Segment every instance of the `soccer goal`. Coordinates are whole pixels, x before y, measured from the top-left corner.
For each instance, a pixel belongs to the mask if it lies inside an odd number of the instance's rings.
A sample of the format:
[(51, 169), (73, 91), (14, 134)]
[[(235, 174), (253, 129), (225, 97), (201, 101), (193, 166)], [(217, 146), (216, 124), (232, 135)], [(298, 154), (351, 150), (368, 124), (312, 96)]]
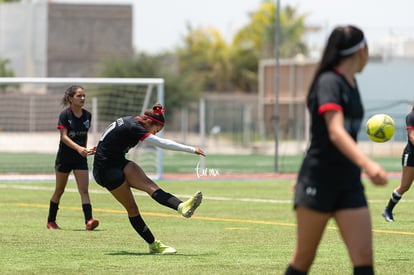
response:
[[(59, 114), (64, 108), (61, 103), (65, 90), (72, 85), (79, 85), (85, 88), (86, 100), (84, 108), (92, 113), (92, 118), (87, 147), (96, 145), (101, 134), (107, 125), (119, 117), (129, 115), (141, 115), (156, 102), (164, 103), (164, 80), (160, 78), (36, 78), (0, 77), (0, 175), (54, 175), (54, 162), (60, 138), (59, 133), (56, 129)], [(140, 147), (139, 152), (135, 149), (130, 150), (127, 157), (136, 161), (146, 170), (150, 176), (158, 179), (162, 178), (163, 170), (163, 159), (162, 150), (158, 148)], [(92, 156), (88, 162), (91, 167), (93, 160)]]

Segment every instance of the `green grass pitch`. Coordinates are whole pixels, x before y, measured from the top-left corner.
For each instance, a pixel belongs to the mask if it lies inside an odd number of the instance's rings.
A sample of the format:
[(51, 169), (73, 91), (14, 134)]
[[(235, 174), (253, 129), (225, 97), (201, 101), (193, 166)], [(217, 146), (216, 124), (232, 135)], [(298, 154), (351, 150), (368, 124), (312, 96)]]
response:
[[(0, 182), (1, 195), (0, 204), (0, 274), (213, 274), (282, 274), (291, 256), (295, 243), (295, 221), (291, 200), (291, 180), (203, 180), (159, 181), (161, 187), (183, 199), (187, 198), (197, 190), (204, 191), (204, 201), (191, 219), (184, 219), (170, 209), (158, 204), (142, 192), (135, 192), (135, 196), (145, 221), (158, 239), (178, 250), (177, 255), (150, 255), (146, 244), (133, 230), (123, 209), (106, 190), (91, 182), (90, 191), (95, 216), (101, 223), (96, 231), (85, 231), (79, 197), (75, 183), (70, 182), (62, 199), (57, 222), (64, 230), (52, 231), (45, 228), (49, 200), (55, 184), (51, 182)], [(412, 274), (414, 247), (413, 193), (408, 192), (395, 210), (396, 223), (386, 223), (380, 215), (392, 191), (398, 184), (398, 179), (392, 179), (387, 187), (375, 187), (366, 180), (365, 185), (372, 215), (376, 274)], [(332, 221), (325, 233), (310, 274), (352, 274), (352, 268), (346, 251), (335, 225)]]

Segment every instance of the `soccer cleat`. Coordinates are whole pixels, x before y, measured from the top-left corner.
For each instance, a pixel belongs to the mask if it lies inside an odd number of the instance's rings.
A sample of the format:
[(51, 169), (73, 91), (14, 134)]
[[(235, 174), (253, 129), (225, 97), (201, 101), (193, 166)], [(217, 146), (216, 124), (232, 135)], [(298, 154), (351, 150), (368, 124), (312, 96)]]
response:
[(99, 222), (99, 220), (95, 219), (91, 218), (93, 219), (88, 220), (88, 222), (86, 224), (85, 229), (89, 231), (92, 230), (94, 230), (97, 226), (98, 228)]
[(198, 207), (201, 204), (203, 195), (202, 194), (200, 191), (197, 191), (194, 195), (194, 196), (179, 205), (178, 209), (178, 213), (187, 218), (190, 218)]
[(392, 212), (387, 209), (389, 208), (385, 208), (382, 214), (382, 215), (388, 223), (389, 222), (394, 222), (394, 220)]
[(55, 221), (50, 221), (52, 222), (47, 222), (47, 226), (46, 224), (47, 229), (56, 230), (60, 230), (61, 228), (57, 225)]
[(174, 254), (178, 251), (172, 247), (167, 246), (157, 240), (155, 240), (154, 243), (150, 244), (149, 247), (149, 252), (152, 254)]

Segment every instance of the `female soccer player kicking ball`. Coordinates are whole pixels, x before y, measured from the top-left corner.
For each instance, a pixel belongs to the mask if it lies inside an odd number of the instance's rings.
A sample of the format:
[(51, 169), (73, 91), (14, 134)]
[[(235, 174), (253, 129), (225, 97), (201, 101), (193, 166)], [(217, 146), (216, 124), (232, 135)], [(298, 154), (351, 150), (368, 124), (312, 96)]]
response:
[(177, 211), (183, 216), (187, 218), (191, 217), (197, 207), (201, 204), (202, 198), (202, 193), (198, 192), (191, 198), (185, 202), (183, 202), (173, 195), (164, 191), (154, 182), (148, 177), (139, 165), (132, 161), (126, 159), (125, 156), (129, 149), (143, 142), (147, 142), (151, 145), (166, 149), (187, 152), (205, 156), (205, 154), (201, 149), (177, 143), (171, 140), (160, 138), (154, 135), (164, 127), (165, 120), (163, 115), (165, 109), (159, 104), (155, 104), (152, 109), (145, 112), (143, 117), (133, 116), (128, 116), (119, 118), (108, 126), (101, 138), (97, 147), (94, 159), (93, 172), (96, 182), (100, 185), (108, 189), (111, 193), (124, 207), (127, 211), (131, 225), (135, 230), (149, 245), (150, 253), (170, 254), (177, 253), (174, 248), (165, 245), (155, 238), (150, 230), (145, 223), (141, 216), (134, 198), (131, 188), (134, 188), (146, 192), (156, 201), (161, 204)]

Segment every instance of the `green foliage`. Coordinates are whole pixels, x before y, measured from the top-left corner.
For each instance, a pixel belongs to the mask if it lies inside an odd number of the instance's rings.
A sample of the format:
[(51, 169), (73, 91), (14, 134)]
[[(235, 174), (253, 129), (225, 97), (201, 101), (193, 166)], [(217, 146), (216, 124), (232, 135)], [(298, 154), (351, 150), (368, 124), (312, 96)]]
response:
[[(10, 68), (8, 66), (10, 61), (8, 59), (4, 59), (0, 58), (0, 77), (13, 77), (14, 75), (14, 71)], [(12, 85), (7, 84), (3, 84), (1, 85), (0, 86), (0, 92), (4, 92), (7, 88), (8, 87)]]
[(188, 30), (188, 34), (183, 38), (184, 46), (177, 51), (177, 54), (179, 62), (179, 71), (188, 75), (199, 84), (206, 91), (228, 91), (231, 87), (228, 80), (231, 72), (231, 69), (229, 59), (229, 47), (221, 35), (218, 30), (212, 28), (202, 29), (192, 29), (189, 25)]
[[(187, 34), (182, 38), (183, 45), (175, 50), (174, 55), (170, 54), (151, 56), (143, 54), (132, 60), (117, 60), (104, 63), (102, 75), (109, 77), (164, 77), (166, 81), (167, 106), (178, 106), (184, 103), (198, 98), (201, 92), (231, 92), (238, 91), (250, 93), (257, 92), (258, 81), (257, 77), (259, 60), (266, 58), (273, 58), (275, 53), (275, 33), (276, 7), (274, 1), (265, 0), (257, 10), (251, 13), (250, 22), (238, 31), (231, 43), (227, 43), (218, 30), (213, 28), (194, 28), (190, 25), (187, 26)], [(281, 35), (280, 56), (287, 58), (294, 57), (297, 53), (305, 54), (307, 50), (302, 38), (305, 30), (304, 21), (305, 17), (297, 14), (296, 8), (288, 6), (281, 10)], [(169, 102), (171, 96), (175, 97)]]
[[(231, 44), (227, 44), (218, 31), (212, 28), (202, 28), (194, 29), (188, 26), (188, 34), (184, 36), (183, 45), (177, 52), (179, 60), (179, 71), (184, 72), (191, 72), (192, 78), (201, 83), (203, 90), (209, 92), (213, 91), (220, 92), (236, 91), (251, 92), (257, 92), (257, 76), (259, 59), (273, 58), (275, 53), (275, 13), (276, 7), (274, 1), (264, 1), (256, 12), (252, 12), (250, 23), (238, 31)], [(280, 56), (288, 58), (300, 53), (306, 53), (306, 47), (302, 39), (304, 32), (304, 16), (298, 16), (294, 8), (287, 6), (281, 12), (281, 39)]]
[[(168, 54), (151, 56), (146, 54), (139, 54), (136, 58), (128, 60), (111, 59), (105, 60), (102, 64), (102, 69), (100, 75), (103, 77), (127, 77), (150, 78), (164, 78), (165, 84), (165, 105), (170, 110), (180, 107), (198, 99), (200, 94), (200, 85), (186, 73), (182, 73), (178, 74), (174, 69), (174, 57)], [(116, 93), (118, 91), (112, 91), (112, 93)], [(174, 112), (168, 112), (171, 114)]]
[(139, 56), (133, 59), (121, 60), (122, 59), (111, 58), (103, 61), (101, 70), (100, 75), (104, 77), (133, 77), (148, 78), (152, 77), (157, 78), (162, 76), (159, 69), (160, 59), (158, 56), (152, 56), (144, 54), (140, 54)]
[[(252, 13), (250, 23), (240, 30), (236, 35), (233, 41), (233, 47), (255, 51), (260, 58), (269, 58), (274, 57), (275, 52), (276, 18), (276, 4), (272, 1), (264, 1), (258, 10)], [(304, 21), (305, 17), (298, 15), (296, 9), (289, 6), (287, 6), (280, 10), (280, 39), (280, 56), (286, 58), (294, 57), (296, 54), (300, 53), (304, 54), (307, 50), (302, 38), (305, 30)]]
[[(257, 76), (259, 59), (274, 58), (275, 54), (276, 14), (276, 4), (272, 1), (264, 1), (258, 10), (251, 14), (251, 21), (237, 33), (233, 40), (230, 60), (233, 65), (233, 68), (231, 80), (234, 86), (244, 91), (257, 91)], [(306, 53), (307, 49), (302, 39), (304, 32), (304, 16), (298, 16), (294, 8), (288, 6), (280, 11), (280, 45), (279, 52), (281, 58), (290, 58), (299, 53)]]

